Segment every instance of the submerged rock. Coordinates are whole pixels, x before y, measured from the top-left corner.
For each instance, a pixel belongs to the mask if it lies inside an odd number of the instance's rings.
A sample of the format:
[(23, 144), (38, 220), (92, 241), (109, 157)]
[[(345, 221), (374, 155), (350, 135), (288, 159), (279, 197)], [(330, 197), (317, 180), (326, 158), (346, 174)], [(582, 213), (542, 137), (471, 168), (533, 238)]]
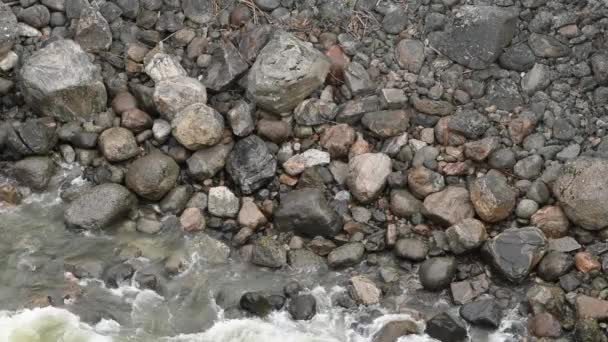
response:
[(313, 318), (316, 314), (316, 298), (309, 294), (304, 294), (302, 295), (297, 295), (292, 298), (288, 306), (288, 310), (293, 320), (309, 320)]
[(137, 203), (137, 198), (128, 189), (120, 185), (111, 183), (96, 186), (87, 191), (70, 203), (65, 211), (64, 218), (68, 226), (83, 229), (97, 229), (104, 228), (122, 218), (126, 216)]

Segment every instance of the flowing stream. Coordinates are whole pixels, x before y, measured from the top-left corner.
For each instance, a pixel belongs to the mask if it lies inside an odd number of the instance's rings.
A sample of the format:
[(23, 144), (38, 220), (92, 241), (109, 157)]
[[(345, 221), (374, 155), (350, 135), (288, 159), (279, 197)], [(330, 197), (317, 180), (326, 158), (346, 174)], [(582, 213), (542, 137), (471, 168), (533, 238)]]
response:
[[(125, 229), (117, 229), (100, 232), (79, 232), (66, 229), (63, 223), (63, 204), (58, 191), (66, 183), (75, 184), (81, 181), (79, 167), (64, 166), (64, 171), (54, 178), (48, 192), (28, 196), (19, 207), (0, 208), (0, 342), (106, 342), (113, 341), (172, 342), (372, 342), (374, 334), (388, 321), (407, 319), (417, 320), (420, 331), (424, 331), (424, 320), (406, 313), (396, 314), (396, 307), (403, 303), (427, 315), (447, 310), (457, 314), (458, 308), (452, 305), (447, 292), (438, 295), (421, 292), (414, 277), (401, 276), (400, 293), (384, 299), (383, 305), (346, 309), (332, 305), (332, 299), (346, 291), (349, 277), (354, 273), (373, 274), (378, 270), (364, 263), (356, 269), (337, 271), (323, 270), (295, 271), (288, 268), (276, 271), (255, 267), (240, 260), (234, 249), (229, 255), (225, 245), (210, 247), (201, 236), (185, 236), (175, 226), (155, 235), (146, 235)], [(311, 321), (293, 321), (286, 311), (277, 311), (262, 319), (246, 317), (237, 308), (239, 299), (243, 292), (261, 290), (280, 294), (284, 285), (291, 280), (299, 281), (317, 299), (317, 314)], [(507, 312), (499, 329), (494, 331), (469, 328), (470, 341), (505, 342), (518, 341), (525, 332), (525, 323), (514, 308)], [(162, 268), (166, 259), (171, 257), (176, 249), (186, 253), (187, 267), (178, 274), (165, 279), (152, 290), (138, 284), (139, 275)], [(133, 279), (112, 288), (98, 277), (104, 264), (119, 257), (127, 260), (137, 270)], [(400, 338), (398, 342), (426, 342), (437, 341), (421, 333)], [(93, 278), (77, 278), (71, 273), (74, 265), (90, 271)]]

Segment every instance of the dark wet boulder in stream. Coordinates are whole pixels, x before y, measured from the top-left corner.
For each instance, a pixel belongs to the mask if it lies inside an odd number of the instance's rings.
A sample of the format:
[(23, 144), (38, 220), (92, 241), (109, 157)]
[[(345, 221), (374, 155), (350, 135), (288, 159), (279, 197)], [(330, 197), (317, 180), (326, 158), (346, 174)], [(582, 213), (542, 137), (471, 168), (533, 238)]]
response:
[(240, 308), (256, 316), (263, 317), (269, 314), (272, 310), (273, 306), (268, 296), (261, 292), (248, 292), (243, 294), (239, 302)]
[(515, 282), (520, 282), (524, 280), (545, 254), (547, 241), (542, 231), (535, 227), (527, 227), (523, 228), (514, 228), (508, 229), (499, 234), (494, 238), (486, 242), (482, 249), (483, 253), (487, 259), (498, 272), (508, 280)]
[(136, 196), (123, 186), (111, 183), (96, 186), (87, 191), (70, 203), (64, 213), (64, 218), (67, 226), (80, 229), (97, 229), (104, 228), (110, 224), (126, 216), (137, 203)]
[(435, 316), (427, 322), (425, 333), (434, 338), (442, 342), (459, 342), (464, 341), (467, 337), (467, 330), (461, 323), (457, 321), (448, 314), (444, 312)]

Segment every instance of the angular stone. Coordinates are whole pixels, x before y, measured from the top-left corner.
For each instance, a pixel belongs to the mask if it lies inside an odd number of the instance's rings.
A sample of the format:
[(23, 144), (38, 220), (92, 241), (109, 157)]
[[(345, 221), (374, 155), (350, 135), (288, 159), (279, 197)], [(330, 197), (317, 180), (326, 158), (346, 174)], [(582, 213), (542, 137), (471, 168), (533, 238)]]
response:
[(443, 342), (461, 342), (466, 340), (467, 336), (467, 329), (459, 322), (458, 322), (448, 314), (444, 312), (437, 315), (427, 322), (425, 332), (427, 334), (433, 338)]
[(490, 6), (461, 6), (454, 16), (454, 20), (448, 26), (444, 32), (432, 34), (428, 37), (432, 46), (454, 61), (472, 69), (484, 69), (498, 59), (504, 47), (509, 44), (515, 33), (518, 13), (512, 9)]
[(347, 156), (351, 146), (355, 141), (356, 137), (355, 130), (347, 124), (340, 124), (329, 127), (322, 134), (320, 141), (321, 146), (327, 150), (333, 158), (338, 158)]
[(608, 53), (604, 52), (599, 52), (594, 54), (591, 58), (591, 64), (595, 80), (601, 85), (605, 85), (608, 84)]
[(248, 135), (252, 133), (255, 128), (253, 117), (254, 112), (255, 108), (254, 105), (240, 99), (233, 108), (228, 112), (227, 116), (228, 120), (233, 132), (236, 136), (243, 137)]
[(83, 229), (97, 229), (104, 228), (122, 218), (126, 216), (137, 203), (136, 197), (126, 188), (120, 185), (112, 183), (108, 183), (93, 187), (89, 190), (70, 203), (64, 213), (64, 218), (68, 226)]
[(80, 18), (76, 27), (75, 40), (85, 51), (92, 52), (98, 52), (108, 50), (112, 42), (112, 33), (109, 24), (99, 11), (92, 7), (86, 7), (81, 13)]
[(472, 218), (474, 215), (474, 208), (470, 200), (469, 192), (465, 188), (453, 186), (449, 186), (442, 191), (431, 194), (426, 197), (423, 203), (423, 214), (429, 218), (443, 225), (448, 226), (456, 224), (467, 218)]
[(569, 47), (555, 38), (551, 36), (536, 33), (532, 33), (529, 38), (528, 43), (530, 47), (534, 53), (537, 57), (546, 58), (554, 58), (568, 56), (571, 51)]
[(460, 314), (465, 320), (474, 325), (489, 327), (494, 329), (499, 327), (502, 317), (502, 313), (500, 307), (494, 299), (483, 299), (463, 305), (460, 309)]
[(159, 200), (171, 189), (175, 186), (179, 173), (179, 167), (175, 161), (170, 157), (159, 152), (156, 152), (136, 160), (130, 165), (126, 174), (125, 181), (127, 187), (143, 198), (154, 201)]
[(474, 110), (461, 110), (451, 117), (448, 123), (448, 128), (453, 131), (470, 139), (476, 139), (482, 136), (491, 125), (488, 118), (484, 115)]
[(419, 73), (420, 69), (421, 69), (425, 59), (424, 50), (424, 45), (421, 41), (409, 39), (402, 39), (397, 45), (395, 49), (396, 58), (398, 63), (400, 67), (409, 71), (416, 74)]
[(443, 190), (445, 187), (445, 182), (444, 177), (440, 174), (422, 166), (418, 166), (408, 172), (408, 186), (412, 193), (420, 198), (424, 198), (433, 193)]
[(207, 95), (205, 87), (196, 79), (183, 76), (176, 76), (178, 77), (165, 78), (157, 82), (154, 89), (153, 100), (156, 108), (163, 118), (170, 121), (180, 112), (190, 105), (200, 103), (205, 104), (207, 101)]
[(352, 62), (347, 65), (344, 71), (344, 83), (350, 90), (353, 95), (358, 96), (368, 95), (372, 93), (375, 89), (375, 85), (367, 71), (365, 67), (360, 64), (356, 62)]
[(162, 53), (155, 53), (145, 64), (145, 73), (156, 83), (166, 79), (177, 77), (183, 77), (188, 75), (185, 70), (177, 60), (172, 56), (168, 54)]
[(483, 250), (484, 254), (499, 273), (507, 279), (517, 283), (523, 281), (542, 258), (545, 254), (547, 242), (545, 236), (538, 228), (532, 227), (526, 227), (524, 228), (514, 228), (508, 229), (499, 234), (484, 245)]
[(221, 40), (218, 49), (214, 52), (213, 61), (207, 72), (207, 76), (204, 82), (206, 87), (217, 92), (223, 90), (247, 71), (249, 67), (245, 60), (242, 58), (237, 49), (233, 44), (225, 40)]
[(3, 3), (0, 6), (0, 58), (6, 55), (12, 48), (18, 36), (17, 31), (17, 26), (18, 22), (16, 17), (9, 6)]
[(478, 178), (470, 184), (471, 203), (472, 201), (476, 212), (482, 220), (490, 222), (498, 222), (510, 216), (516, 205), (517, 191), (508, 185), (506, 177), (501, 172), (494, 170), (490, 170), (485, 176)]
[(500, 141), (495, 137), (490, 137), (479, 140), (465, 143), (465, 155), (466, 157), (475, 161), (482, 161), (488, 158), (491, 153), (497, 149), (500, 145)]
[(250, 228), (255, 230), (257, 228), (266, 224), (267, 220), (265, 216), (255, 203), (252, 198), (248, 197), (244, 197), (242, 201), (242, 205), (240, 210), (239, 210), (237, 223), (238, 222), (240, 226), (242, 226)]
[(562, 169), (561, 174), (554, 183), (553, 188), (553, 192), (558, 200), (561, 207), (568, 217), (575, 223), (586, 229), (593, 230), (599, 230), (608, 226), (608, 178), (604, 176), (608, 173), (608, 161), (604, 159), (580, 157), (573, 161), (566, 164)]
[(446, 230), (446, 234), (451, 251), (456, 254), (466, 253), (479, 247), (486, 241), (487, 237), (485, 226), (482, 222), (472, 218), (468, 218), (450, 227)]
[(287, 264), (287, 254), (285, 249), (275, 240), (267, 236), (256, 241), (253, 247), (252, 263), (259, 266), (274, 268), (279, 268)]
[(12, 171), (19, 182), (24, 185), (29, 187), (34, 190), (41, 191), (46, 189), (55, 171), (55, 166), (53, 162), (49, 157), (34, 156), (32, 157), (28, 157), (17, 162), (13, 166)]
[(486, 90), (486, 99), (489, 105), (495, 105), (499, 109), (507, 111), (512, 111), (517, 107), (522, 105), (523, 101), (519, 91), (518, 85), (510, 79), (502, 79), (490, 83)]
[(410, 113), (404, 110), (393, 110), (389, 111), (383, 111), (366, 113), (362, 118), (361, 122), (365, 127), (376, 135), (382, 138), (386, 138), (398, 135), (406, 131), (409, 127)]
[(417, 96), (412, 96), (411, 99), (413, 105), (415, 109), (423, 113), (431, 115), (442, 116), (446, 116), (451, 114), (455, 111), (455, 107), (450, 103), (445, 101), (433, 100), (424, 98), (420, 98)]
[(186, 208), (183, 212), (180, 217), (180, 224), (183, 229), (187, 232), (196, 232), (204, 230), (206, 227), (206, 221), (204, 217), (200, 208)]
[(503, 68), (517, 71), (522, 72), (529, 70), (534, 64), (536, 59), (534, 54), (530, 48), (527, 43), (521, 43), (509, 47), (500, 55), (499, 60), (500, 64)]
[(217, 187), (213, 187), (209, 189), (208, 200), (208, 209), (209, 213), (215, 216), (220, 217), (236, 217), (240, 207), (239, 204), (239, 200), (230, 190), (230, 189), (224, 186), (219, 186)]
[(359, 242), (350, 242), (335, 249), (328, 254), (327, 259), (328, 263), (331, 268), (341, 268), (354, 266), (361, 262), (364, 256), (365, 252), (365, 248), (363, 244)]
[(549, 86), (552, 80), (552, 75), (551, 68), (543, 64), (536, 63), (532, 69), (528, 71), (521, 81), (522, 89), (525, 92), (529, 95), (533, 95), (535, 92), (543, 90)]
[(70, 40), (60, 40), (51, 43), (33, 54), (25, 61), (20, 73), (20, 78), (25, 100), (32, 109), (42, 115), (55, 117), (62, 121), (69, 121), (82, 117), (86, 119), (91, 117), (91, 115), (105, 110), (107, 98), (106, 90), (102, 79), (96, 66), (91, 63), (87, 55), (78, 44)]
[(337, 111), (337, 106), (335, 103), (320, 99), (306, 99), (296, 107), (294, 111), (294, 118), (298, 124), (306, 126), (311, 126), (323, 124), (331, 121), (335, 118)]
[(248, 77), (247, 88), (248, 92), (255, 101), (257, 106), (275, 113), (282, 113), (291, 111), (302, 101), (323, 84), (330, 68), (330, 62), (324, 55), (312, 47), (299, 40), (292, 35), (284, 32), (277, 32), (261, 51), (251, 69)]
[(187, 18), (193, 22), (200, 25), (208, 24), (214, 17), (214, 2), (211, 0), (182, 0), (181, 5), (182, 9)]
[(270, 152), (267, 146), (262, 139), (255, 135), (251, 135), (238, 141), (232, 150), (226, 162), (226, 170), (236, 185), (240, 187), (241, 191), (245, 194), (250, 194), (267, 184), (274, 178), (276, 170), (276, 159)]
[(330, 161), (330, 157), (329, 153), (315, 149), (310, 149), (300, 154), (295, 155), (287, 160), (282, 166), (286, 173), (292, 176), (294, 176), (304, 172), (305, 169), (318, 165), (327, 165)]
[(531, 218), (531, 223), (541, 229), (547, 238), (560, 238), (567, 235), (569, 227), (569, 220), (565, 214), (559, 206), (546, 206), (537, 211)]
[(223, 136), (224, 124), (224, 119), (216, 110), (202, 103), (196, 103), (185, 108), (177, 114), (171, 123), (172, 127), (172, 134), (176, 139), (180, 143), (185, 147), (191, 150), (197, 150), (201, 148), (215, 145), (220, 142)]
[(392, 163), (390, 158), (384, 154), (380, 153), (365, 153), (351, 158), (349, 162), (349, 172), (346, 183), (348, 187), (358, 201), (365, 203), (374, 200), (380, 193), (383, 189), (388, 176), (392, 170)]
[(380, 99), (375, 95), (371, 95), (363, 98), (351, 100), (344, 103), (338, 107), (338, 112), (336, 116), (336, 121), (342, 123), (347, 123), (353, 125), (360, 121), (361, 117), (366, 113), (380, 110)]
[(232, 142), (228, 144), (219, 144), (215, 146), (199, 150), (191, 155), (191, 157), (187, 159), (188, 172), (195, 180), (202, 181), (214, 177), (218, 172), (224, 168), (226, 160), (234, 145)]
[(355, 276), (350, 279), (352, 286), (352, 297), (358, 302), (364, 305), (369, 305), (378, 304), (380, 300), (382, 292), (371, 280), (364, 276), (360, 275), (359, 276)]
[(332, 237), (339, 233), (342, 229), (342, 218), (332, 209), (331, 209), (321, 190), (309, 188), (292, 191), (282, 196), (280, 205), (274, 216), (274, 222), (278, 230), (292, 230), (299, 234), (305, 235), (311, 237), (319, 236)]

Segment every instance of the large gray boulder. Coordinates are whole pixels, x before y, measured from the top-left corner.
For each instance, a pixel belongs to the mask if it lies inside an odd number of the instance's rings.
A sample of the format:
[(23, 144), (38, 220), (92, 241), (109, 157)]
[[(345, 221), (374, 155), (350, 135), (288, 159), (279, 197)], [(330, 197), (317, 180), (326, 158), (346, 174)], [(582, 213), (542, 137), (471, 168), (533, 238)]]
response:
[(292, 230), (299, 234), (311, 237), (319, 236), (332, 237), (339, 233), (342, 229), (342, 219), (329, 205), (321, 189), (306, 188), (292, 191), (282, 196), (280, 205), (274, 216), (274, 223), (277, 228), (282, 231)]
[(121, 218), (126, 216), (132, 208), (136, 205), (137, 201), (136, 197), (127, 189), (120, 185), (112, 183), (108, 183), (93, 187), (69, 204), (64, 214), (64, 218), (68, 226), (83, 229), (96, 229), (103, 228)]
[(9, 6), (4, 4), (5, 3), (0, 3), (0, 58), (10, 51), (14, 43), (18, 36), (17, 31), (17, 19)]
[(511, 228), (506, 230), (499, 234), (494, 238), (486, 242), (482, 249), (483, 253), (487, 259), (498, 272), (508, 280), (515, 282), (520, 282), (524, 280), (543, 257), (546, 250), (547, 241), (542, 231), (535, 227), (526, 227), (524, 228)]
[(560, 175), (555, 182), (553, 186), (553, 191), (562, 208), (570, 220), (584, 228), (590, 230), (599, 230), (608, 226), (608, 177), (608, 160), (597, 158), (578, 158), (564, 166)]
[(93, 114), (100, 112), (106, 109), (107, 94), (103, 81), (96, 66), (91, 63), (87, 55), (78, 44), (71, 40), (58, 40), (32, 54), (30, 58), (25, 61), (20, 74), (21, 85), (25, 100), (32, 109), (42, 115), (55, 117), (62, 121), (68, 121), (83, 117), (88, 118)]
[(251, 135), (238, 141), (234, 146), (226, 162), (226, 170), (236, 185), (238, 185), (243, 193), (250, 194), (269, 183), (275, 177), (277, 162), (275, 157), (270, 151), (264, 141), (256, 135)]
[(128, 169), (125, 180), (127, 187), (143, 198), (154, 201), (159, 200), (170, 190), (175, 186), (179, 173), (179, 167), (175, 161), (170, 157), (159, 152), (155, 152), (144, 157), (138, 159), (131, 164)]
[(518, 13), (514, 10), (491, 6), (467, 6), (461, 6), (453, 16), (454, 20), (447, 25), (445, 31), (429, 35), (429, 40), (432, 46), (452, 60), (472, 69), (484, 69), (498, 59), (504, 48), (509, 44), (515, 33)]
[(330, 62), (322, 53), (288, 33), (280, 31), (276, 33), (273, 37), (261, 51), (250, 71), (248, 78), (248, 92), (258, 106), (271, 112), (278, 113), (290, 112), (301, 102), (324, 83), (330, 68)]

